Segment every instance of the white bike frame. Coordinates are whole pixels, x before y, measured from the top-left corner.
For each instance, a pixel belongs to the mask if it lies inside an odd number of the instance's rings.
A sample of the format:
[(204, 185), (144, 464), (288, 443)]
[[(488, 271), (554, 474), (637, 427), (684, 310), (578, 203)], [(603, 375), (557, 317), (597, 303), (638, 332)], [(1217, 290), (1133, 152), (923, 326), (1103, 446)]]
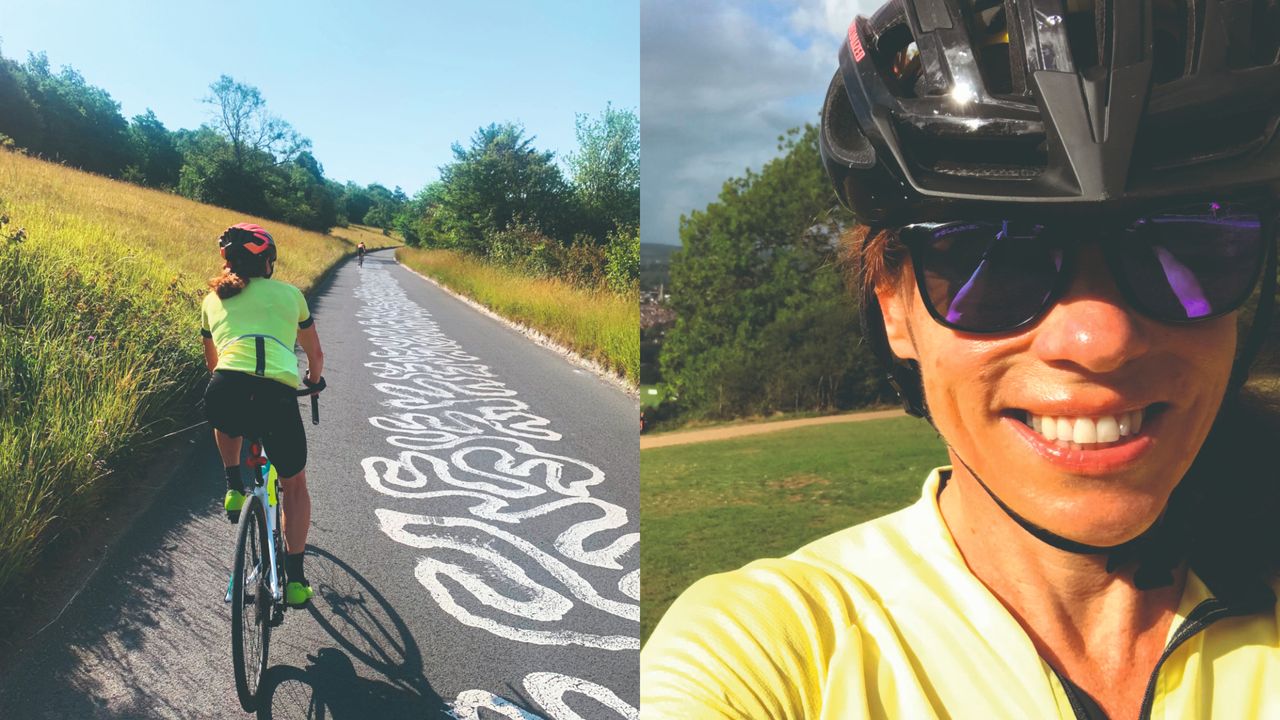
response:
[[(278, 603), (283, 600), (284, 590), (278, 574), (277, 542), (280, 512), (279, 501), (280, 490), (276, 470), (267, 457), (260, 442), (258, 442), (259, 456), (267, 475), (266, 482), (260, 484), (255, 480), (253, 488), (250, 494), (258, 499), (266, 510), (267, 538), (266, 559), (269, 564), (269, 585), (273, 600)], [(256, 582), (261, 568), (255, 567), (244, 581), (244, 587), (253, 587)], [(229, 579), (225, 600), (229, 605), (232, 601), (232, 583)], [(263, 472), (256, 467), (255, 472)]]

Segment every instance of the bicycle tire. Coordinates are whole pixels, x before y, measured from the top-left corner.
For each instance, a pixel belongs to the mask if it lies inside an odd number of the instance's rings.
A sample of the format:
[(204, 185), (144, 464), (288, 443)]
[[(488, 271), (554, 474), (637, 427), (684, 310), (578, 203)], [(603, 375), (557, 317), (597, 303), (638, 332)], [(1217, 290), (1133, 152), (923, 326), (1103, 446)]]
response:
[[(258, 691), (267, 663), (271, 630), (272, 599), (269, 586), (270, 564), (266, 518), (260, 500), (252, 495), (247, 498), (240, 517), (232, 576), (232, 598), (231, 609), (232, 631), (232, 656), (236, 688), (242, 708), (247, 712), (252, 712), (256, 705)], [(245, 583), (250, 571), (256, 566), (258, 571), (252, 587), (246, 589)]]

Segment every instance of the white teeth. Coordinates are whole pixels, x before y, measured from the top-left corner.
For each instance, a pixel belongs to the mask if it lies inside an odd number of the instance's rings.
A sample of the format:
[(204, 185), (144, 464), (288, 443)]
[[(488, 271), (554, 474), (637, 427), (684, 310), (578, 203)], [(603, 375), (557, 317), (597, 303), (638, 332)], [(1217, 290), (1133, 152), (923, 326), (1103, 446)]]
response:
[(1117, 442), (1121, 438), (1136, 434), (1140, 431), (1144, 411), (1137, 410), (1116, 415), (1093, 418), (1087, 417), (1069, 417), (1039, 416), (1031, 413), (1027, 414), (1027, 424), (1047, 440), (1082, 445)]
[(1111, 416), (1105, 416), (1098, 419), (1096, 423), (1096, 436), (1097, 442), (1102, 443), (1113, 442), (1118, 441), (1120, 436), (1117, 419)]
[(1041, 434), (1048, 440), (1052, 441), (1057, 439), (1056, 429), (1057, 427), (1057, 423), (1055, 419), (1051, 417), (1040, 417), (1041, 429)]
[(1070, 441), (1074, 435), (1074, 430), (1072, 421), (1068, 418), (1064, 417), (1059, 417), (1056, 421), (1056, 435), (1059, 440)]
[(1075, 420), (1072, 438), (1073, 442), (1080, 444), (1089, 444), (1097, 442), (1096, 424), (1091, 418), (1079, 418)]

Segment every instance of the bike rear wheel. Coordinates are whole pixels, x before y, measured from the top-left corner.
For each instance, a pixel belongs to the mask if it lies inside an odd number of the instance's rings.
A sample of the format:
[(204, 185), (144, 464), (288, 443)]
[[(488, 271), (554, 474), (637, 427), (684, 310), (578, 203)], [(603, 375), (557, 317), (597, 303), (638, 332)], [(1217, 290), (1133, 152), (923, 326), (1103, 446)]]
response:
[(232, 654), (236, 688), (243, 709), (247, 712), (254, 711), (258, 690), (267, 662), (271, 629), (272, 599), (270, 585), (270, 561), (265, 510), (258, 497), (250, 495), (242, 509), (239, 523), (231, 583)]

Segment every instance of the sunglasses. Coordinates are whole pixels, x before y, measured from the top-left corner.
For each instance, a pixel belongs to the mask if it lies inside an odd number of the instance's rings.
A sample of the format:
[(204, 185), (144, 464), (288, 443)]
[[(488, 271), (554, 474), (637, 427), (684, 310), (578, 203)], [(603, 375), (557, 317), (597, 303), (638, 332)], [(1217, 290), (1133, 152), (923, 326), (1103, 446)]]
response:
[(1218, 317), (1239, 308), (1250, 296), (1264, 262), (1272, 232), (1271, 211), (1251, 203), (1206, 201), (1125, 217), (1113, 217), (1099, 224), (1041, 223), (1024, 220), (988, 220), (914, 224), (899, 228), (897, 235), (910, 254), (919, 291), (927, 309), (937, 322), (956, 331), (982, 334), (1005, 333), (1035, 323), (1064, 295), (1076, 270), (1081, 246), (1097, 241), (1112, 275), (1125, 300), (1143, 315), (1165, 323), (1186, 324)]

